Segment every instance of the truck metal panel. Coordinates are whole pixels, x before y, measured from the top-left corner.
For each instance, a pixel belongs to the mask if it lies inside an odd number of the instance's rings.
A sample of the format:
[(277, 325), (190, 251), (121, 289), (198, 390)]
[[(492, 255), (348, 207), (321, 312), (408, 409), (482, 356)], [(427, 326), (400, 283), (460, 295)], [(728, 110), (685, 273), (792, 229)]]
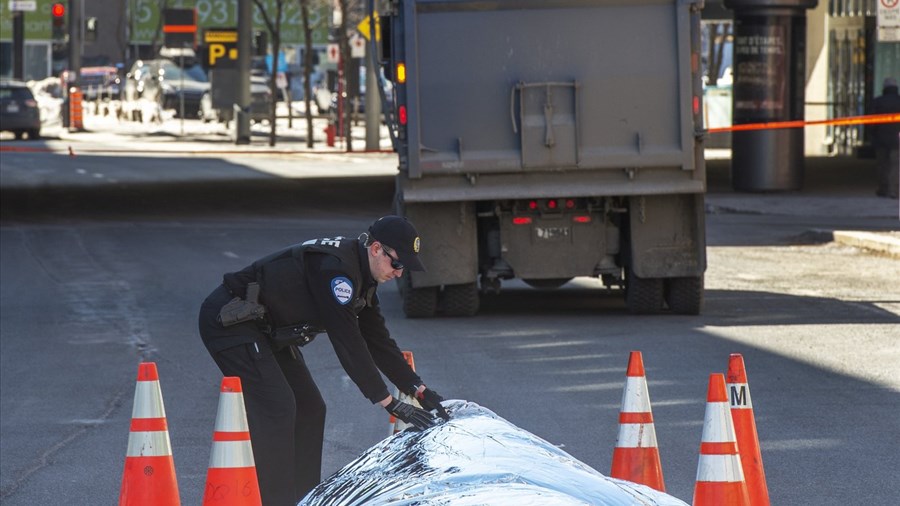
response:
[[(409, 156), (407, 177), (414, 179), (437, 175), (541, 172), (663, 167), (691, 171), (696, 167), (690, 64), (690, 3), (673, 0), (489, 1), (430, 1), (404, 2), (406, 42)], [(686, 191), (704, 191), (699, 184)]]

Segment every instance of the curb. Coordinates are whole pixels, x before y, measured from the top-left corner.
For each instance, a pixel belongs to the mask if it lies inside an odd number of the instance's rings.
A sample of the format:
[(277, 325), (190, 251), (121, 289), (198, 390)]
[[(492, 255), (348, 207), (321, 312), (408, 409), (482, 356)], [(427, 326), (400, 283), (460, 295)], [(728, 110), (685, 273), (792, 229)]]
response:
[(885, 254), (893, 258), (900, 259), (900, 232), (882, 232), (878, 233), (859, 231), (832, 231), (832, 241), (842, 244), (869, 250)]

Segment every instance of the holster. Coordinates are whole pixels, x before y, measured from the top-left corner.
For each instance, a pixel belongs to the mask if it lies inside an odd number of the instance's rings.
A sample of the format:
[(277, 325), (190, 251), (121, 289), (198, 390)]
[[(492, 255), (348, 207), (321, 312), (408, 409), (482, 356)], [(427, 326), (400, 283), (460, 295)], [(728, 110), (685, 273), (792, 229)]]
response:
[(266, 307), (258, 303), (259, 285), (255, 281), (247, 284), (246, 295), (246, 300), (239, 297), (235, 297), (223, 306), (220, 310), (218, 317), (219, 321), (225, 328), (242, 322), (251, 321), (263, 318), (266, 313)]

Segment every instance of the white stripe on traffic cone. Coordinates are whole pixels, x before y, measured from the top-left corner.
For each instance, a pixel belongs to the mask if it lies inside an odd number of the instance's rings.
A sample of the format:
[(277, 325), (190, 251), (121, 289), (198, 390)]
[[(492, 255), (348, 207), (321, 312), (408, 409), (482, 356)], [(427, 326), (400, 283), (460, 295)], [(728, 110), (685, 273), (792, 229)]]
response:
[(222, 382), (203, 503), (205, 505), (232, 506), (261, 506), (261, 499), (240, 380), (238, 377), (224, 377)]
[(741, 464), (726, 391), (724, 374), (719, 373), (710, 374), (697, 474), (693, 500), (693, 506), (749, 506), (749, 496)]
[(622, 399), (622, 406), (619, 416), (619, 430), (612, 461), (610, 476), (643, 484), (664, 492), (665, 488), (646, 379), (641, 352), (632, 350), (629, 359), (625, 387)]

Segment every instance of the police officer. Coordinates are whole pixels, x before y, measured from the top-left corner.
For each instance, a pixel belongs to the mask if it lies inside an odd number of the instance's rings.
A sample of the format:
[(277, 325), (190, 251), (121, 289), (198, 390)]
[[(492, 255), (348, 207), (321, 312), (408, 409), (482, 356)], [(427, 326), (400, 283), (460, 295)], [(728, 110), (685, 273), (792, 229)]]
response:
[[(900, 123), (895, 122), (874, 125), (874, 145), (876, 153), (876, 158), (878, 183), (876, 195), (880, 197), (898, 198), (898, 172), (900, 172), (900, 159), (898, 153), (900, 130)], [(882, 95), (874, 99), (872, 103), (872, 114), (878, 114), (900, 113), (900, 98), (897, 81), (892, 77), (886, 77), (883, 83)]]
[[(224, 275), (224, 282), (205, 299), (199, 314), (199, 331), (205, 345), (224, 376), (240, 376), (263, 505), (270, 506), (294, 505), (321, 480), (321, 461), (326, 407), (299, 348), (312, 340), (317, 332), (326, 332), (343, 368), (370, 402), (377, 403), (399, 419), (420, 430), (437, 423), (432, 411), (449, 418), (440, 404), (443, 398), (425, 385), (407, 363), (385, 325), (376, 292), (377, 285), (400, 276), (404, 269), (425, 270), (418, 256), (421, 241), (412, 223), (399, 216), (384, 216), (357, 239), (339, 237), (310, 240), (263, 257), (242, 270)], [(379, 371), (401, 390), (417, 397), (425, 410), (391, 397)]]

